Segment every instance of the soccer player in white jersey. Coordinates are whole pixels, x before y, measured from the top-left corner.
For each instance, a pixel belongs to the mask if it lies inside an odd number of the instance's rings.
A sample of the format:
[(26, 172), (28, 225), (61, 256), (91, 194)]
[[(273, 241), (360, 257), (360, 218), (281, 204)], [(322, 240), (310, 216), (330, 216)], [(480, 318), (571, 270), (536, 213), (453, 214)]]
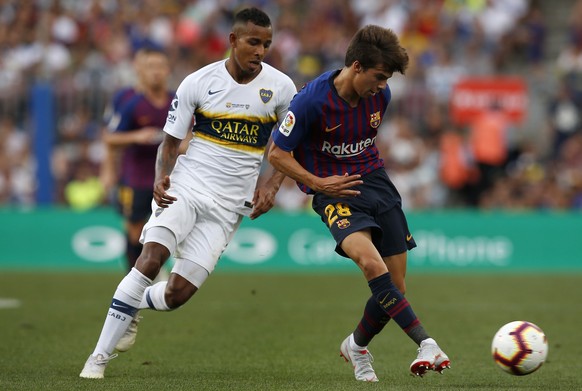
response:
[[(102, 379), (108, 362), (117, 355), (114, 351), (117, 343), (126, 332), (136, 332), (128, 327), (139, 309), (168, 311), (178, 308), (191, 298), (213, 270), (219, 258), (239, 226), (244, 215), (254, 219), (272, 208), (275, 196), (284, 176), (277, 171), (269, 170), (259, 178), (260, 167), (273, 128), (284, 119), (289, 104), (297, 89), (289, 77), (262, 61), (272, 42), (272, 28), (268, 15), (255, 8), (247, 8), (236, 14), (229, 38), (231, 51), (229, 58), (209, 65), (187, 76), (180, 85), (170, 108), (164, 129), (164, 139), (158, 150), (151, 217), (144, 227), (141, 238), (144, 246), (135, 266), (120, 283), (115, 292), (96, 346), (79, 376), (83, 378)], [(175, 258), (175, 263), (168, 281), (152, 285), (152, 281), (171, 254)], [(194, 134), (186, 154), (178, 156), (179, 144), (192, 130)]]

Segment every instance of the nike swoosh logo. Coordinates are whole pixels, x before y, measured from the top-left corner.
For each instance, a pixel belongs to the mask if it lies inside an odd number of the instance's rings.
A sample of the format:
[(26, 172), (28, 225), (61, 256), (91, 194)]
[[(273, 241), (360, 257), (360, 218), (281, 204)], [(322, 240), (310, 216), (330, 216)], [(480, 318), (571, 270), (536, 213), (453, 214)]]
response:
[(128, 307), (129, 306), (122, 305), (114, 302), (110, 305), (115, 308), (127, 309)]
[(389, 292), (380, 302), (379, 300), (379, 304), (380, 304), (382, 305), (388, 297), (390, 294)]
[(411, 236), (410, 234), (406, 236), (406, 240), (407, 242), (411, 240), (412, 238), (412, 234)]
[(329, 132), (333, 131), (341, 126), (342, 125), (340, 122), (340, 124), (334, 127), (330, 128), (326, 126), (325, 131), (325, 132)]
[(222, 90), (218, 90), (214, 91), (210, 90), (208, 91), (208, 95), (213, 95), (220, 92), (224, 91), (224, 89), (220, 89)]

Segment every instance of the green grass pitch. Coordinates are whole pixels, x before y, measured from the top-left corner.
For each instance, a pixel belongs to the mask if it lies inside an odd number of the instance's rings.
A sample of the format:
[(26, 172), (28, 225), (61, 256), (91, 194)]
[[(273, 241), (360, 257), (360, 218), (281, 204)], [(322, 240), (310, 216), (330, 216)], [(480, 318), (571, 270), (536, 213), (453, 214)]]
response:
[[(369, 291), (360, 274), (243, 274), (222, 273), (218, 270), (195, 297), (181, 309), (168, 313), (144, 311), (136, 345), (110, 363), (104, 380), (78, 379), (82, 366), (95, 345), (113, 292), (122, 276), (117, 274), (44, 274), (0, 272), (0, 390), (302, 390), (582, 390), (581, 357), (582, 275), (429, 275), (410, 273), (407, 279), (408, 289), (407, 297), (426, 328), (451, 358), (453, 367), (442, 376), (432, 372), (422, 379), (408, 375), (408, 367), (416, 354), (416, 345), (392, 322), (370, 345), (380, 383), (370, 384), (356, 382), (350, 366), (339, 357), (339, 343), (352, 331), (360, 317)], [(549, 359), (536, 373), (522, 377), (508, 375), (495, 366), (490, 354), (491, 339), (499, 327), (512, 320), (531, 320), (545, 331), (549, 340)]]

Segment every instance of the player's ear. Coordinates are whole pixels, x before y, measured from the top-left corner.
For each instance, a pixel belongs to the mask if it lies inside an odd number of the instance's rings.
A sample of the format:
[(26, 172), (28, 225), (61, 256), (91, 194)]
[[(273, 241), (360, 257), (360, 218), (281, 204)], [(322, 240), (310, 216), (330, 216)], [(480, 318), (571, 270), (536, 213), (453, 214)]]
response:
[(237, 36), (235, 32), (230, 32), (229, 37), (229, 42), (231, 47), (235, 47), (237, 38)]
[(360, 64), (357, 60), (353, 62), (352, 66), (355, 72), (358, 73), (362, 72), (363, 70), (363, 66), (362, 68), (361, 62)]

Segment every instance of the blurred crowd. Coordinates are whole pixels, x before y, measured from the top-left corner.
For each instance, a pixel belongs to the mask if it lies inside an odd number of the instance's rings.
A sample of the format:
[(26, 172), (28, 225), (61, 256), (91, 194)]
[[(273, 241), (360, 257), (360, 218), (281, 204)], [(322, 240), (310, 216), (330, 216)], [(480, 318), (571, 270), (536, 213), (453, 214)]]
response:
[[(346, 46), (357, 28), (374, 23), (395, 30), (412, 59), (405, 76), (396, 75), (388, 82), (394, 98), (377, 140), (386, 163), (386, 169), (401, 192), (406, 210), (457, 207), (537, 209), (582, 209), (582, 0), (563, 1), (550, 7), (564, 7), (568, 19), (556, 21), (542, 6), (542, 1), (526, 0), (169, 0), (0, 0), (0, 205), (35, 205), (37, 165), (33, 154), (34, 136), (30, 120), (29, 93), (32, 86), (47, 82), (55, 90), (57, 122), (50, 166), (55, 183), (54, 204), (75, 206), (73, 193), (85, 184), (95, 189), (104, 152), (101, 140), (104, 110), (115, 90), (134, 83), (132, 56), (143, 45), (156, 45), (169, 54), (172, 65), (172, 85), (174, 89), (187, 74), (226, 55), (233, 11), (248, 4), (260, 7), (270, 15), (274, 26), (274, 42), (266, 61), (288, 74), (299, 87), (325, 70), (342, 67)], [(527, 118), (520, 122), (512, 121), (494, 106), (475, 122), (459, 125), (450, 119), (450, 96), (454, 85), (466, 76), (517, 75), (523, 78), (528, 88)], [(287, 179), (277, 198), (278, 207), (288, 210), (305, 209), (310, 201)], [(550, 46), (549, 36), (558, 30), (560, 48)], [(94, 203), (108, 203), (105, 195)]]

